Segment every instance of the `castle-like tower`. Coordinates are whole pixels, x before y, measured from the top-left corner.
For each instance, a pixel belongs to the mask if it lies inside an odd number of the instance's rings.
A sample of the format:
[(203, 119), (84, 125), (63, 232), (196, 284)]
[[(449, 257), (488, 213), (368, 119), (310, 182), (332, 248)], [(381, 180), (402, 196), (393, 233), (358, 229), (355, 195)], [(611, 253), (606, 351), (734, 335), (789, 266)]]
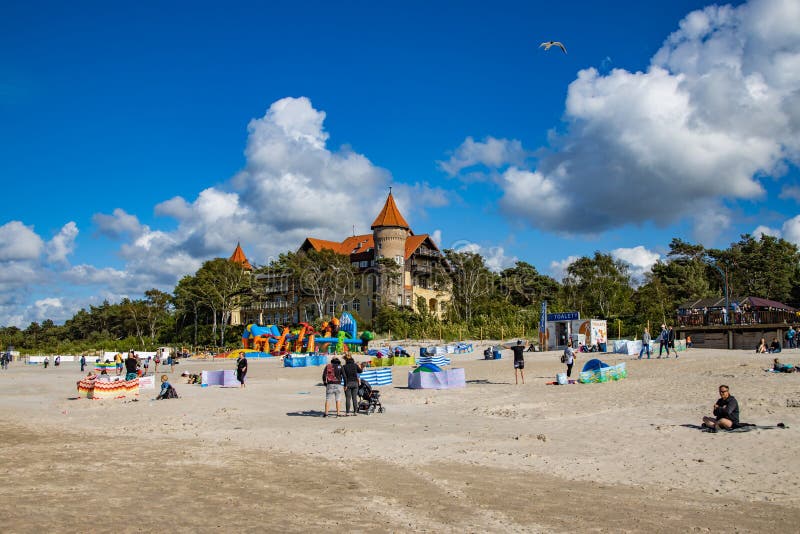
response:
[(371, 226), (376, 251), (375, 259), (386, 258), (397, 260), (399, 266), (403, 267), (407, 238), (412, 235), (409, 225), (400, 213), (390, 191), (383, 208)]
[[(413, 235), (408, 224), (399, 211), (390, 190), (389, 194), (382, 210), (371, 225), (375, 250), (375, 260), (383, 259), (383, 258), (395, 261), (400, 273), (405, 273), (406, 246), (408, 237)], [(403, 298), (405, 277), (401, 275), (399, 280), (392, 281), (385, 276), (380, 277), (380, 286), (376, 292), (386, 303), (394, 303), (402, 306), (404, 302)]]

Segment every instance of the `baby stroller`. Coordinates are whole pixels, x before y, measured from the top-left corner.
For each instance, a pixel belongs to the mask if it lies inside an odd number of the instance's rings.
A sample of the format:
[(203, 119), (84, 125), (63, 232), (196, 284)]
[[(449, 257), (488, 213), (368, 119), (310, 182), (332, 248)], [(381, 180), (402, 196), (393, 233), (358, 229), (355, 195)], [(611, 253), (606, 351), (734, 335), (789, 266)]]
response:
[(359, 399), (358, 411), (367, 414), (373, 413), (377, 410), (379, 414), (385, 412), (380, 400), (380, 391), (372, 388), (368, 382), (362, 379), (358, 388), (358, 395)]

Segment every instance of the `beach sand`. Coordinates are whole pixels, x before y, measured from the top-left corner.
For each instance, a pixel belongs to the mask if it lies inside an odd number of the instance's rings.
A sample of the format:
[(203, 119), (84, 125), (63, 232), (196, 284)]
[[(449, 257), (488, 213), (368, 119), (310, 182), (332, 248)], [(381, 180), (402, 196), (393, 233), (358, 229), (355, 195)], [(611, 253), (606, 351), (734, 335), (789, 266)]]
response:
[[(393, 368), (394, 385), (380, 387), (386, 414), (321, 418), (324, 395), (320, 368), (283, 368), (278, 359), (250, 361), (247, 388), (204, 388), (183, 383), (179, 372), (235, 368), (235, 361), (182, 361), (170, 377), (182, 398), (152, 402), (157, 390), (142, 390), (137, 401), (76, 399), (77, 362), (45, 369), (16, 362), (0, 376), (0, 480), (0, 528), (4, 532), (138, 532), (164, 529), (187, 532), (218, 530), (304, 532), (320, 526), (358, 531), (499, 532), (796, 532), (800, 519), (800, 466), (797, 461), (800, 407), (800, 374), (765, 374), (771, 358), (749, 352), (693, 349), (676, 358), (642, 361), (613, 353), (601, 356), (608, 364), (627, 361), (628, 378), (611, 383), (562, 386), (545, 385), (564, 369), (557, 353), (526, 353), (526, 385), (515, 385), (510, 351), (501, 360), (483, 361), (485, 344), (475, 343), (475, 353), (453, 356), (455, 366), (466, 368), (467, 388), (454, 390), (407, 390), (407, 367)], [(694, 428), (710, 411), (723, 382), (740, 402), (742, 421), (765, 425), (785, 424), (788, 428), (709, 434)], [(781, 361), (798, 364), (800, 349), (782, 353)], [(581, 355), (574, 372), (592, 355)]]

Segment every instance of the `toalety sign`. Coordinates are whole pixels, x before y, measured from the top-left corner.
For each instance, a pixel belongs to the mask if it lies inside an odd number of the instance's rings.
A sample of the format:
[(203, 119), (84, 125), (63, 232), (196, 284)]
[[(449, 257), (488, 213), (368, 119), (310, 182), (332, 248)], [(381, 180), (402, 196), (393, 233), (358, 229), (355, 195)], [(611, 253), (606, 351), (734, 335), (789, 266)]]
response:
[(565, 321), (576, 320), (580, 319), (580, 315), (578, 311), (571, 312), (567, 312), (555, 313), (547, 314), (547, 322), (556, 321)]

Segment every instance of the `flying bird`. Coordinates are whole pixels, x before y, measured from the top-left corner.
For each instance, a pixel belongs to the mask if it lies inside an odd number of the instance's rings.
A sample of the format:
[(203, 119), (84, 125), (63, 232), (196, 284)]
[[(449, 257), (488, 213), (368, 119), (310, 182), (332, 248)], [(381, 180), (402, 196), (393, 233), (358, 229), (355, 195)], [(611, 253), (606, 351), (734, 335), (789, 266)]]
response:
[(544, 42), (540, 44), (540, 48), (544, 47), (545, 51), (549, 50), (550, 48), (554, 46), (559, 47), (566, 55), (567, 51), (565, 47), (561, 42), (555, 41), (547, 41), (549, 42)]

